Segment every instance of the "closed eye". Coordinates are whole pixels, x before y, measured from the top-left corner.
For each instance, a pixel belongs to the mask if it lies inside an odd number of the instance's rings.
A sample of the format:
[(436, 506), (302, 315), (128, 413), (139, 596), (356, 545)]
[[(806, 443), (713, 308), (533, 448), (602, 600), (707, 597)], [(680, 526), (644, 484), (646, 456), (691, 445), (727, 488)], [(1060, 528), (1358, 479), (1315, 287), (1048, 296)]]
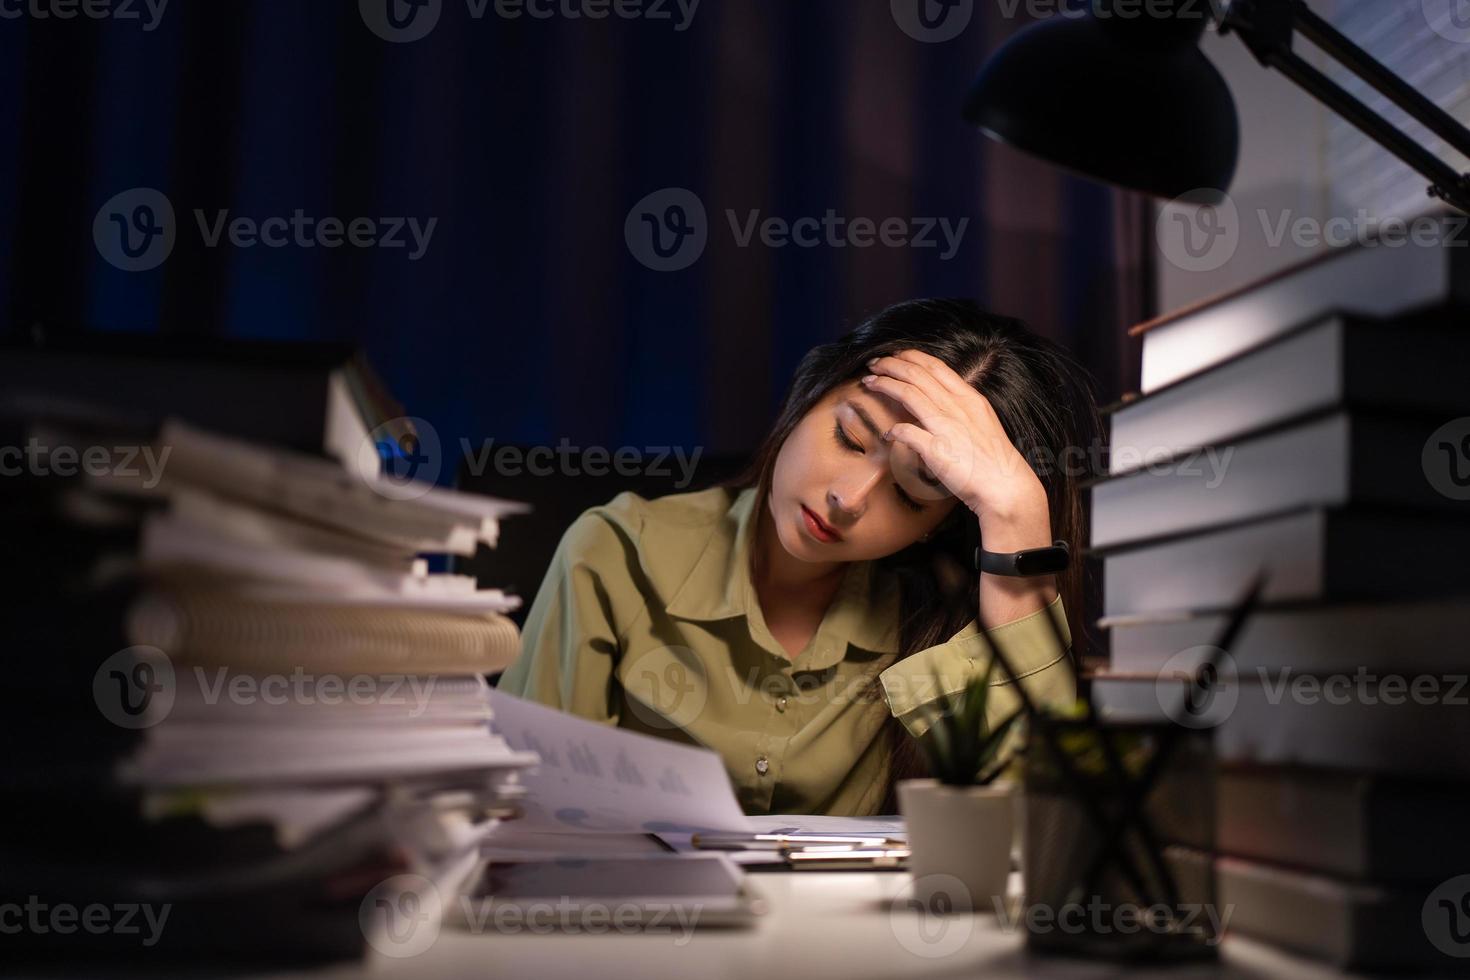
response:
[[(841, 424), (834, 424), (834, 438), (840, 446), (854, 452), (866, 455), (861, 445), (853, 441), (846, 433)], [(901, 485), (895, 482), (894, 487), (902, 505), (915, 512), (921, 512), (926, 509), (924, 505), (915, 500), (905, 491)]]

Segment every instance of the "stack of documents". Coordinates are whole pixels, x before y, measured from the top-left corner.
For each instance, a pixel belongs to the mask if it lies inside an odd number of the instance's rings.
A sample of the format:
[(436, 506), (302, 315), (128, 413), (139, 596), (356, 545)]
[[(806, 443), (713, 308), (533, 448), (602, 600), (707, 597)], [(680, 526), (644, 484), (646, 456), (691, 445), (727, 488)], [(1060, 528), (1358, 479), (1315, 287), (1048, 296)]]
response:
[[(507, 615), (521, 600), (430, 569), (426, 554), (465, 554), (497, 543), (500, 518), (525, 511), (525, 505), (389, 481), (325, 458), (230, 438), (175, 421), (133, 428), (112, 417), (83, 418), (0, 413), (7, 445), (46, 447), (52, 465), (1, 483), (8, 527), (32, 562), (4, 605), (17, 649), (29, 653), (28, 690), (3, 725), (10, 756), (0, 794), (19, 831), (0, 843), (0, 890), (53, 905), (155, 904), (160, 928), (144, 943), (125, 933), (28, 933), (13, 940), (28, 949), (158, 956), (295, 960), (360, 955), (366, 940), (359, 907), (371, 888), (396, 874), (417, 874), (451, 890), (482, 839), (525, 793), (516, 777), (537, 757), (514, 750), (493, 732), (485, 673), (503, 668), (519, 653), (519, 632)], [(63, 473), (57, 459), (92, 460)]]
[[(120, 779), (159, 798), (190, 798), (211, 819), (226, 805), (274, 821), (279, 836), (301, 809), (343, 817), (364, 802), (343, 790), (369, 791), (414, 871), (441, 878), (523, 793), (516, 775), (536, 758), (513, 750), (493, 732), (485, 673), (505, 668), (519, 652), (519, 631), (507, 615), (521, 600), (463, 577), (429, 572), (428, 552), (463, 554), (497, 543), (500, 518), (528, 509), (520, 504), (369, 476), (308, 456), (233, 440), (170, 420), (157, 441), (172, 452), (165, 479), (147, 494), (160, 502), (144, 521), (139, 558), (143, 590), (128, 612), (127, 630), (137, 664), (172, 671), (172, 697), (149, 705), (144, 743), (120, 768)], [(140, 489), (109, 477), (98, 488), (125, 493)]]

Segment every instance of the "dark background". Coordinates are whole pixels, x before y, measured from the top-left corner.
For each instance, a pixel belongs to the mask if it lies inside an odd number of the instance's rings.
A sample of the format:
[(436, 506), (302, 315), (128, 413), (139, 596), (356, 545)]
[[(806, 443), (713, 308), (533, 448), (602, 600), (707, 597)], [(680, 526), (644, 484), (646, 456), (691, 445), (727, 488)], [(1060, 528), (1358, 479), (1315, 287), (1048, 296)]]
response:
[[(0, 18), (0, 234), (0, 309), (17, 330), (39, 321), (87, 330), (343, 340), (359, 343), (410, 414), (431, 420), (443, 440), (618, 446), (700, 445), (708, 453), (745, 453), (760, 439), (800, 354), (886, 303), (918, 295), (968, 295), (1063, 342), (1095, 373), (1104, 403), (1130, 388), (1137, 361), (1123, 330), (1147, 314), (1141, 253), (1147, 213), (1138, 198), (1070, 177), (986, 140), (958, 119), (964, 89), (986, 53), (1025, 22), (1001, 18), (1000, 5), (980, 0), (956, 39), (926, 44), (904, 33), (888, 0), (703, 0), (685, 31), (676, 5), (669, 20), (497, 17), (493, 4), (476, 20), (465, 0), (445, 0), (434, 31), (413, 43), (389, 43), (369, 30), (357, 0), (171, 0), (152, 32), (141, 0), (138, 19)], [(414, 263), (403, 249), (205, 246), (193, 211), (236, 215), (439, 219), (426, 255)], [(819, 218), (830, 208), (844, 218), (970, 218), (959, 253), (946, 262), (936, 249), (736, 246), (724, 214)], [(676, 273), (645, 269), (624, 244), (624, 222), (636, 201), (666, 186), (692, 189), (708, 209), (709, 245), (695, 264)], [(93, 242), (92, 225), (104, 201), (138, 186), (162, 190), (177, 212), (178, 243), (160, 268), (130, 273), (107, 263)]]

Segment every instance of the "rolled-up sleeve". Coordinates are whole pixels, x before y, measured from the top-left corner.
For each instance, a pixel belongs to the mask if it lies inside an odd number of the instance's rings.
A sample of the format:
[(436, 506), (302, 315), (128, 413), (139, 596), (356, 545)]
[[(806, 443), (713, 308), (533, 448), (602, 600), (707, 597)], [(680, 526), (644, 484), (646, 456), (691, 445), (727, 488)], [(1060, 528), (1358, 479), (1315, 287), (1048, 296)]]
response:
[[(522, 631), (521, 655), (496, 681), (496, 689), (589, 719), (617, 725), (621, 719), (611, 682), (621, 649), (616, 610), (625, 606), (619, 592), (631, 589), (625, 563), (629, 545), (618, 529), (593, 509), (580, 514), (563, 535), (527, 615)], [(606, 574), (611, 569), (622, 569), (622, 574)]]
[[(1005, 655), (1035, 704), (1061, 706), (1072, 702), (1076, 695), (1072, 671), (1064, 661), (1070, 649), (1071, 635), (1059, 595), (1046, 607), (1014, 621), (991, 628), (982, 635), (974, 619), (945, 643), (922, 649), (890, 666), (879, 675), (890, 712), (916, 737), (923, 735), (952, 697), (984, 673), (991, 659), (990, 644), (996, 644)], [(997, 664), (991, 679), (992, 692), (987, 701), (987, 723), (993, 726), (1021, 706), (1013, 684)], [(1055, 634), (1042, 617), (1050, 615), (1057, 626)], [(1057, 633), (1064, 644), (1058, 646)]]

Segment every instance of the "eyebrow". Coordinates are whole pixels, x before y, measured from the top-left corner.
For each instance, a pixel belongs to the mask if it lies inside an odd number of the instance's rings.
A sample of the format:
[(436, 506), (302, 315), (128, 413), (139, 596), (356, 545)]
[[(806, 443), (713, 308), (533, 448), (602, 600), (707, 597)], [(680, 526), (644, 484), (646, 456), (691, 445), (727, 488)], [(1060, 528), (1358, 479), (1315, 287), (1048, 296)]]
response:
[(844, 404), (851, 408), (859, 417), (869, 431), (877, 438), (882, 439), (882, 432), (869, 415), (855, 400), (849, 398), (844, 401)]
[[(869, 415), (855, 400), (850, 398), (841, 403), (848, 406), (857, 414), (864, 425), (876, 438), (882, 439), (882, 432)], [(942, 482), (938, 478), (926, 473), (921, 465), (915, 469), (915, 475), (925, 484), (936, 489), (942, 487)]]

